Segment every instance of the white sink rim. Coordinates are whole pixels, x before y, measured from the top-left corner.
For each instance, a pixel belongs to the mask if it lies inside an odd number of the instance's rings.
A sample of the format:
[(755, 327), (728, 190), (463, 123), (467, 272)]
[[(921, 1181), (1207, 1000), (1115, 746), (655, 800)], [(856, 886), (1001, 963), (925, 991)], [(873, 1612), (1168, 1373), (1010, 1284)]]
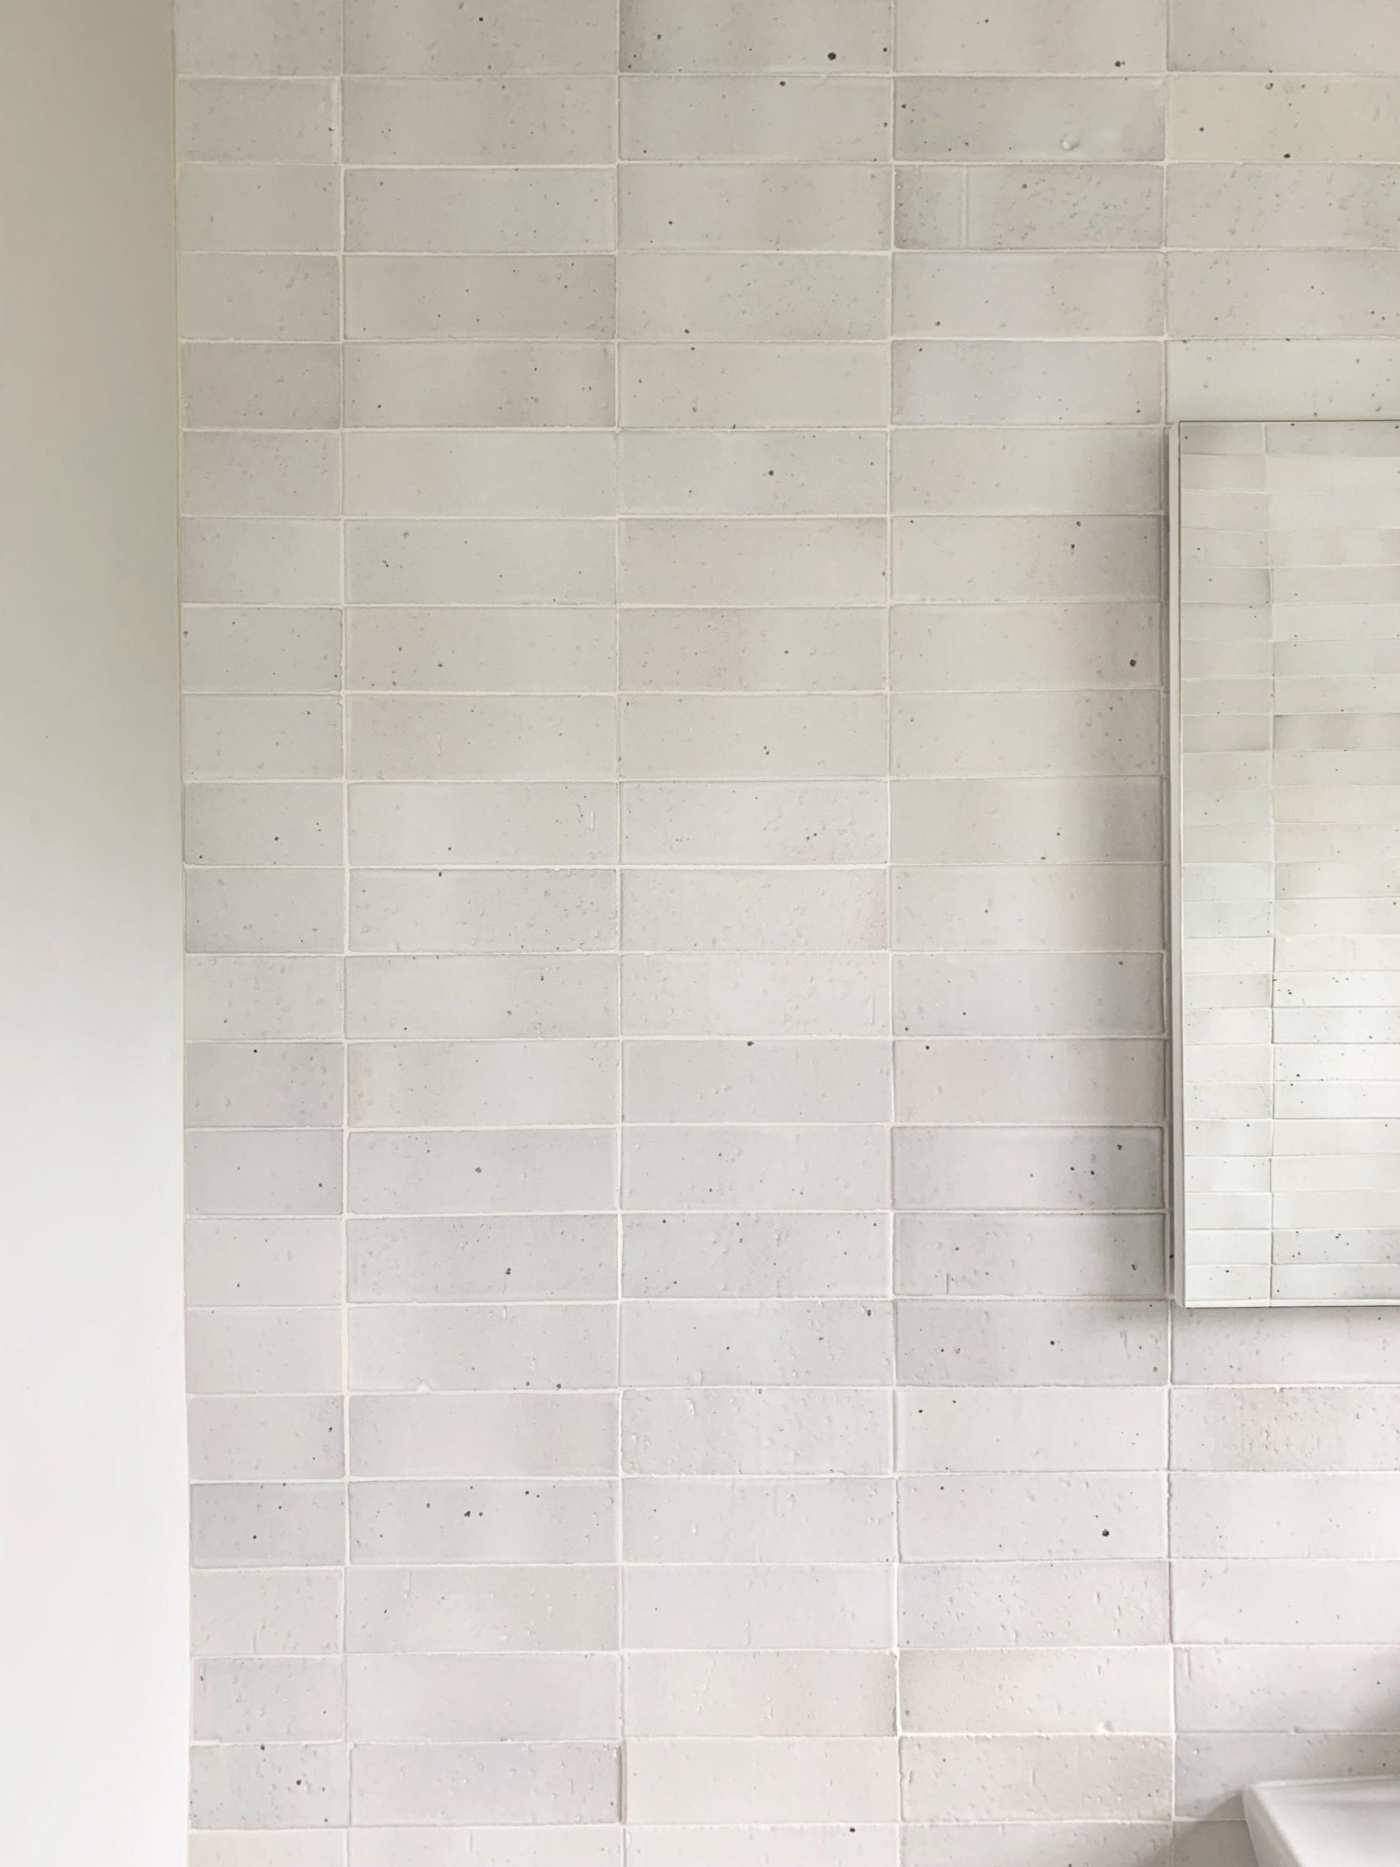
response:
[(1392, 1867), (1400, 1857), (1400, 1776), (1370, 1776), (1263, 1782), (1243, 1791), (1246, 1822), (1255, 1847), (1270, 1849), (1277, 1867)]

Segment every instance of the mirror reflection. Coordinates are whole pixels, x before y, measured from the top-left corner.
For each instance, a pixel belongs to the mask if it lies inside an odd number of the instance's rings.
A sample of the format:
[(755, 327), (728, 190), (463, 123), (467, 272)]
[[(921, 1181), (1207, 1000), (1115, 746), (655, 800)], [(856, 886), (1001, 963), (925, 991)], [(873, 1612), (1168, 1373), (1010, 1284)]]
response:
[(1176, 1236), (1179, 1293), (1188, 1304), (1400, 1302), (1400, 423), (1183, 424), (1176, 453), (1174, 651), (1174, 981), (1177, 1085)]

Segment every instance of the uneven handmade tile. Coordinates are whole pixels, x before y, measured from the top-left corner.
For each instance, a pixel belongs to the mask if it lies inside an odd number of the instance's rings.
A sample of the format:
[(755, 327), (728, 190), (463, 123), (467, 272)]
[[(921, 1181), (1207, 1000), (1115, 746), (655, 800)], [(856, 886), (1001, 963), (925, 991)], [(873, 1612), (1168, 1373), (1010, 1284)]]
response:
[(893, 354), (893, 416), (897, 424), (1085, 422), (1144, 423), (1161, 418), (1161, 346), (1146, 343), (944, 342), (895, 344)]
[(1170, 171), (1167, 187), (1167, 243), (1200, 247), (1386, 247), (1396, 238), (1395, 170), (1387, 165), (1305, 164), (1287, 163), (1232, 165), (1179, 164)]
[(179, 174), (177, 222), (181, 252), (332, 253), (339, 246), (338, 173), (330, 164), (183, 163)]
[(887, 360), (883, 349), (873, 344), (731, 343), (626, 345), (622, 349), (620, 377), (623, 420), (626, 427), (669, 429), (722, 428), (868, 428), (871, 422), (887, 420), (890, 399)]
[(647, 605), (680, 603), (764, 605), (774, 601), (826, 603), (878, 604), (884, 601), (886, 585), (886, 527), (883, 521), (853, 519), (773, 520), (761, 525), (719, 520), (626, 520), (620, 531), (622, 601)]
[[(1161, 511), (1164, 497), (1159, 439), (1151, 428), (901, 428), (891, 436), (891, 503), (895, 512), (1066, 512), (1097, 514)], [(1074, 654), (1071, 643), (1064, 643), (1065, 654)]]
[(182, 255), (178, 263), (181, 331), (185, 339), (239, 339), (243, 341), (335, 341), (340, 325), (340, 262), (331, 256), (195, 253)]
[(876, 1296), (883, 1287), (889, 1248), (887, 1223), (883, 1215), (742, 1215), (672, 1214), (658, 1216), (636, 1215), (624, 1219), (622, 1283), (623, 1297), (718, 1297)]
[(595, 252), (608, 250), (614, 242), (611, 174), (599, 168), (350, 169), (346, 170), (345, 245), (346, 252), (428, 254), (432, 253)]
[(788, 164), (641, 164), (624, 166), (619, 172), (619, 246), (621, 250), (672, 249), (688, 251), (762, 252), (784, 250), (854, 253), (881, 251), (889, 244), (889, 192), (887, 171), (878, 165)]
[(370, 165), (562, 165), (609, 164), (614, 158), (615, 85), (604, 76), (511, 75), (443, 79), (372, 77), (348, 78), (344, 86), (344, 140), (346, 161)]
[(1114, 339), (1161, 336), (1164, 307), (1162, 256), (1154, 252), (1080, 252), (1050, 253), (898, 253), (894, 260), (894, 334), (973, 338), (1092, 337)]
[(194, 431), (185, 436), (182, 460), (182, 506), (185, 513), (248, 516), (338, 516), (340, 504), (339, 446), (335, 436), (321, 433), (285, 433)]
[(658, 161), (780, 161), (879, 162), (887, 157), (890, 145), (889, 82), (875, 78), (734, 76), (624, 76), (621, 89), (623, 159)]
[(1223, 75), (1176, 71), (1168, 91), (1168, 141), (1171, 160), (1232, 161), (1392, 161), (1400, 157), (1400, 138), (1395, 113), (1397, 82), (1395, 76), (1280, 77), (1233, 72)]
[(266, 779), (250, 779), (246, 782), (188, 782), (185, 794), (185, 858), (188, 863), (202, 865), (228, 864), (338, 866), (343, 852), (343, 814), (340, 787), (333, 782), (287, 783)]
[(1384, 252), (1319, 252), (1175, 252), (1168, 256), (1172, 332), (1181, 337), (1261, 338), (1375, 336), (1393, 335), (1396, 327), (1393, 306), (1395, 255)]
[(1313, 15), (1297, 0), (1266, 4), (1261, 0), (1246, 0), (1223, 14), (1200, 0), (1172, 0), (1172, 51), (1174, 67), (1186, 71), (1312, 71), (1323, 65), (1329, 72), (1393, 72), (1393, 51), (1388, 35), (1393, 23), (1381, 0), (1343, 0), (1329, 19), (1329, 37), (1324, 56), (1315, 36)]
[(287, 77), (305, 74), (332, 73), (339, 71), (341, 7), (332, 0), (256, 0), (232, 10), (217, 0), (180, 0), (175, 16), (175, 60), (179, 72)]
[(895, 157), (908, 161), (1097, 160), (1159, 161), (1164, 153), (1164, 86), (1160, 80), (1132, 79), (943, 77), (899, 79), (896, 85)]
[(1165, 62), (1165, 7), (1161, 0), (1025, 0), (1014, 0), (990, 14), (977, 0), (954, 0), (932, 12), (921, 0), (897, 0), (898, 67), (900, 71), (1037, 72), (1161, 72)]
[(616, 573), (613, 528), (597, 521), (381, 521), (360, 519), (346, 526), (346, 594), (352, 602), (430, 604), (454, 601), (594, 604), (612, 600)]
[(620, 507), (628, 513), (781, 516), (815, 513), (883, 513), (886, 501), (886, 438), (883, 432), (824, 433), (820, 432), (729, 434), (684, 431), (631, 433), (622, 437)]
[[(349, 344), (345, 347), (346, 428), (515, 428), (606, 427), (612, 424), (615, 401), (613, 355), (606, 343), (533, 342), (417, 342)], [(462, 336), (456, 329), (394, 330), (389, 335)]]
[(615, 261), (606, 255), (360, 256), (345, 260), (346, 334), (348, 339), (458, 339), (607, 338), (614, 334)]
[[(352, 1396), (350, 1407), (351, 1474), (357, 1478), (450, 1478), (465, 1470), (484, 1477), (593, 1477), (606, 1475), (616, 1469), (617, 1401), (613, 1396), (516, 1392)], [(469, 1577), (427, 1577), (425, 1590), (415, 1590), (411, 1574), (396, 1581), (392, 1571), (384, 1571), (379, 1582), (371, 1575), (364, 1586), (380, 1587), (379, 1605), (364, 1618), (368, 1629), (387, 1619), (382, 1604), (383, 1589), (392, 1586), (405, 1614), (437, 1615), (465, 1590), (473, 1597), (480, 1584)], [(562, 1589), (587, 1589), (587, 1599), (611, 1603), (615, 1591), (613, 1571), (605, 1568), (587, 1573), (574, 1571), (554, 1578)], [(537, 1590), (552, 1580), (517, 1571), (519, 1588)], [(610, 1643), (607, 1634), (579, 1641), (584, 1648)], [(375, 1639), (389, 1638), (392, 1628)]]
[(187, 428), (336, 428), (340, 422), (341, 398), (340, 350), (334, 343), (237, 342), (186, 342), (181, 345), (182, 418)]
[(629, 253), (618, 258), (619, 335), (627, 339), (721, 341), (733, 340), (838, 341), (879, 339), (887, 334), (889, 319), (888, 260), (871, 255)]
[(182, 160), (208, 162), (252, 161), (313, 163), (333, 161), (337, 155), (335, 89), (332, 79), (192, 77), (179, 80), (176, 91), (177, 154)]
[(779, 0), (757, 16), (739, 0), (701, 0), (679, 12), (665, 0), (622, 0), (622, 67), (624, 71), (816, 72), (835, 66), (838, 71), (882, 71), (890, 67), (889, 16), (884, 0)]
[(507, 609), (397, 609), (355, 609), (348, 614), (347, 685), (353, 689), (521, 694), (536, 691), (569, 694), (610, 691), (616, 684), (616, 620), (609, 610)]
[(447, 0), (416, 0), (415, 4), (386, 10), (375, 0), (347, 0), (345, 11), (346, 70), (352, 72), (403, 72), (426, 75), (605, 72), (616, 67), (616, 0), (539, 0), (490, 14), (471, 14)]
[(534, 1126), (603, 1123), (617, 1119), (617, 1047), (604, 1043), (449, 1042), (405, 1043), (382, 1041), (352, 1046), (349, 1055), (349, 1115), (353, 1126), (394, 1128), (498, 1125), (505, 1121)]
[(993, 247), (1158, 248), (1163, 236), (1163, 169), (1150, 164), (1063, 164), (975, 167), (968, 170), (967, 244)]

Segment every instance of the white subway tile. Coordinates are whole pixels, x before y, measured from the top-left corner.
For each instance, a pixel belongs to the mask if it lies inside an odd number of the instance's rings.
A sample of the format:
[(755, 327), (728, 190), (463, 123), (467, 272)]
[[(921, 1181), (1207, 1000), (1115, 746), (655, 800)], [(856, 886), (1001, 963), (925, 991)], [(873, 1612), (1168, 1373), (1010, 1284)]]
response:
[(1171, 1814), (1172, 1742), (1165, 1736), (1096, 1733), (1091, 1735), (925, 1736), (901, 1740), (904, 1815), (917, 1820), (978, 1821), (1001, 1819), (1162, 1820)]
[[(717, 342), (765, 340), (830, 344), (883, 338), (889, 329), (889, 264), (874, 255), (802, 254), (687, 254), (652, 252), (618, 256), (618, 335), (624, 339)], [(845, 356), (833, 351), (828, 369), (843, 361), (847, 376), (857, 373), (871, 389), (885, 372), (880, 353)], [(850, 417), (847, 426), (878, 418), (868, 412)], [(722, 369), (730, 359), (710, 359), (714, 369)], [(752, 368), (745, 375), (761, 377), (762, 372)]]
[(763, 779), (877, 779), (885, 775), (888, 735), (887, 706), (883, 695), (654, 694), (627, 698), (621, 708), (621, 770), (624, 780)]
[(436, 1652), (441, 1653), (602, 1651), (616, 1646), (617, 1577), (609, 1567), (557, 1566), (402, 1569), (353, 1567), (347, 1575), (346, 1638), (348, 1653)]
[(896, 253), (893, 268), (893, 314), (895, 335), (987, 339), (1074, 338), (1128, 339), (1161, 336), (1164, 317), (1163, 263), (1160, 254), (1144, 251), (1084, 251), (1058, 252)]
[[(554, 358), (525, 339), (604, 339), (614, 336), (615, 260), (609, 255), (351, 255), (344, 261), (346, 339), (440, 340), (436, 353), (416, 360), (390, 348), (374, 355), (353, 342), (346, 346), (347, 370), (356, 387), (353, 405), (360, 426), (393, 426), (396, 412), (432, 411), (435, 394), (452, 396), (447, 412), (496, 409), (496, 423), (513, 417), (521, 425), (551, 425), (527, 418), (529, 410), (551, 410), (554, 423), (566, 422), (572, 408), (591, 411), (585, 425), (608, 425), (608, 353), (579, 343)], [(501, 340), (498, 348), (484, 356), (474, 348), (449, 354), (441, 345), (449, 339)], [(469, 425), (428, 414), (416, 418), (428, 425)], [(390, 392), (390, 416), (386, 422), (381, 399)]]
[(346, 587), (352, 602), (429, 604), (462, 599), (491, 602), (596, 604), (613, 600), (615, 576), (613, 528), (603, 523), (588, 521), (351, 521), (346, 528)]
[(191, 1576), (192, 1651), (194, 1655), (265, 1656), (278, 1654), (340, 1656), (341, 1648), (341, 1605), (344, 1582), (340, 1568), (302, 1568), (286, 1569), (196, 1569)]
[(460, 1744), (364, 1744), (356, 1746), (350, 1815), (354, 1824), (606, 1823), (618, 1817), (618, 1747), (607, 1743), (519, 1743), (485, 1742)]
[(177, 193), (177, 229), (181, 252), (315, 253), (336, 251), (339, 244), (339, 176), (330, 164), (196, 162), (180, 165)]
[(191, 1558), (194, 1568), (257, 1568), (304, 1569), (342, 1563), (345, 1545), (345, 1486), (333, 1482), (242, 1482), (198, 1483), (191, 1487)]
[(1161, 71), (1165, 57), (1165, 9), (1160, 0), (1022, 0), (1011, 0), (991, 15), (974, 0), (950, 0), (933, 15), (916, 0), (897, 0), (898, 67), (901, 71), (1070, 72)]
[[(626, 1575), (623, 1643), (631, 1650), (809, 1649), (815, 1651), (888, 1647), (893, 1638), (889, 1572), (886, 1566), (795, 1567), (774, 1563), (751, 1567), (727, 1565), (708, 1567), (691, 1564), (661, 1567), (629, 1564)], [(780, 1735), (779, 1731), (756, 1731), (753, 1736)], [(700, 1729), (679, 1735), (705, 1735)]]
[(646, 1823), (828, 1821), (894, 1820), (899, 1806), (897, 1755), (893, 1740), (865, 1739), (670, 1740), (639, 1739), (626, 1746), (628, 1815)]
[(889, 1563), (894, 1553), (895, 1508), (892, 1480), (878, 1477), (743, 1478), (719, 1482), (712, 1478), (630, 1476), (624, 1480), (622, 1498), (623, 1550), (627, 1562), (746, 1564), (800, 1564)]
[(894, 1655), (882, 1653), (790, 1652), (634, 1653), (625, 1661), (629, 1729), (644, 1737), (862, 1737), (892, 1734), (894, 1727)]
[(346, 252), (391, 253), (581, 253), (605, 251), (613, 245), (613, 191), (611, 174), (602, 168), (351, 168), (345, 171), (344, 236)]
[(679, 13), (665, 0), (621, 0), (621, 58), (624, 71), (710, 72), (777, 72), (825, 71), (832, 64), (839, 72), (888, 70), (891, 61), (888, 9), (882, 0), (776, 0), (758, 15), (731, 0), (697, 0)]
[(207, 1658), (195, 1663), (192, 1684), (191, 1733), (196, 1743), (236, 1744), (243, 1742), (276, 1743), (333, 1740), (344, 1736), (344, 1678), (341, 1660), (325, 1658), (258, 1658)]
[(1055, 1562), (1109, 1557), (1139, 1559), (1165, 1556), (1167, 1549), (1165, 1482), (1162, 1473), (1049, 1473), (904, 1477), (899, 1484), (900, 1556), (912, 1562), (1031, 1560)]
[(418, 0), (417, 4), (386, 9), (374, 0), (346, 0), (346, 70), (352, 72), (404, 72), (427, 75), (604, 72), (616, 64), (616, 0), (526, 0), (503, 14), (473, 15), (459, 9), (449, 0)]
[(280, 1309), (244, 1306), (218, 1309), (194, 1309), (186, 1313), (186, 1353), (188, 1392), (192, 1394), (330, 1394), (341, 1388), (341, 1322), (338, 1307)]
[(622, 1372), (624, 1385), (642, 1387), (734, 1385), (879, 1386), (893, 1379), (893, 1344), (890, 1305), (872, 1300), (740, 1300), (728, 1296), (718, 1301), (628, 1301), (622, 1315)]
[(1162, 1140), (1157, 1129), (994, 1128), (986, 1127), (898, 1128), (894, 1131), (894, 1176), (897, 1202), (904, 1207), (959, 1210), (987, 1206), (1013, 1210), (1082, 1212), (1156, 1210), (1162, 1201)]
[(618, 1659), (610, 1654), (438, 1654), (352, 1654), (346, 1663), (348, 1735), (356, 1742), (411, 1741), (437, 1743), (586, 1739), (611, 1740), (619, 1735)]
[(335, 1742), (261, 1743), (200, 1743), (191, 1748), (190, 1819), (193, 1828), (259, 1827), (268, 1828), (311, 1828), (344, 1825), (347, 1819), (349, 1758), (344, 1746)]
[(419, 165), (606, 164), (614, 159), (615, 86), (604, 76), (523, 75), (502, 78), (482, 75), (459, 78), (350, 77), (343, 86), (345, 157), (350, 163)]
[(337, 72), (340, 58), (340, 7), (331, 0), (253, 0), (232, 12), (218, 0), (181, 0), (175, 11), (175, 56), (178, 71), (235, 75), (284, 76)]
[(617, 1400), (609, 1394), (429, 1394), (352, 1396), (350, 1404), (351, 1471), (355, 1476), (449, 1478), (466, 1473), (484, 1476), (597, 1476), (616, 1467)]
[(339, 1477), (343, 1472), (342, 1399), (334, 1392), (326, 1396), (277, 1395), (272, 1397), (234, 1395), (192, 1396), (188, 1403), (189, 1467), (193, 1480), (297, 1480)]
[(882, 520), (833, 518), (824, 520), (777, 519), (762, 521), (627, 519), (620, 528), (620, 592), (624, 603), (645, 605), (679, 603), (764, 605), (769, 603), (880, 604), (885, 600), (887, 577), (886, 525)]
[(1201, 0), (1172, 0), (1172, 63), (1183, 70), (1269, 71), (1313, 71), (1321, 61), (1327, 69), (1346, 72), (1392, 71), (1393, 65), (1387, 33), (1392, 21), (1381, 0), (1343, 0), (1329, 17), (1329, 36), (1325, 49), (1318, 45), (1315, 17), (1300, 0), (1244, 0), (1223, 14)]
[(882, 161), (889, 152), (888, 82), (875, 78), (793, 76), (780, 85), (758, 76), (628, 76), (621, 84), (622, 155), (628, 159), (658, 161)]
[(352, 1563), (438, 1566), (457, 1563), (607, 1565), (615, 1553), (616, 1486), (606, 1480), (570, 1477), (563, 1479), (399, 1481), (381, 1479), (353, 1484), (350, 1489), (349, 1550)]
[(905, 1651), (900, 1654), (899, 1674), (901, 1730), (957, 1734), (970, 1726), (978, 1730), (1037, 1733), (1168, 1733), (1172, 1727), (1171, 1653), (1167, 1647), (1118, 1647), (1003, 1650), (995, 1652)]
[(891, 1426), (888, 1399), (874, 1390), (713, 1388), (694, 1391), (629, 1389), (623, 1396), (623, 1471), (642, 1474), (786, 1475), (839, 1473), (858, 1476), (890, 1470)]
[(905, 1296), (948, 1296), (1141, 1298), (1162, 1296), (1165, 1288), (1165, 1248), (1163, 1219), (1154, 1215), (943, 1213), (937, 1215), (902, 1212), (897, 1217), (895, 1240), (895, 1288)]
[(627, 954), (622, 965), (623, 1029), (628, 1036), (654, 1038), (676, 1033), (703, 1037), (868, 1037), (888, 1029), (888, 965), (882, 956), (872, 954), (683, 956)]
[(391, 696), (362, 697), (351, 708), (351, 777), (374, 780), (520, 778), (556, 780), (611, 777), (615, 761), (615, 733), (612, 703), (604, 696)]
[(790, 867), (883, 863), (888, 851), (888, 787), (880, 780), (788, 781), (762, 778), (738, 783), (703, 778), (669, 782), (629, 782), (622, 787), (623, 857), (629, 867), (694, 863), (773, 864)]
[(351, 1136), (349, 1150), (349, 1192), (354, 1209), (368, 1213), (436, 1213), (592, 1211), (614, 1203), (616, 1182), (616, 1141), (612, 1129), (583, 1127), (547, 1129), (481, 1129), (473, 1131), (379, 1132), (360, 1130)]
[(900, 1468), (907, 1471), (1155, 1470), (1166, 1464), (1166, 1396), (1160, 1387), (1004, 1387), (989, 1391), (984, 1384), (941, 1388), (902, 1387), (896, 1396)]
[(725, 163), (664, 163), (624, 164), (619, 170), (619, 249), (624, 250), (877, 252), (889, 246), (889, 185), (887, 171), (878, 165)]
[(896, 87), (895, 156), (908, 160), (1106, 160), (1154, 161), (1164, 157), (1163, 88), (1162, 82), (1128, 77), (1086, 78), (943, 76), (899, 79)]
[(631, 1211), (708, 1210), (861, 1210), (889, 1203), (889, 1133), (877, 1123), (812, 1126), (649, 1126), (633, 1123), (625, 1129), (623, 1144), (623, 1205)]
[(349, 1382), (358, 1393), (397, 1392), (415, 1394), (482, 1389), (600, 1389), (615, 1385), (617, 1370), (617, 1326), (615, 1309), (608, 1303), (559, 1304), (536, 1302), (495, 1305), (477, 1302), (460, 1305), (354, 1306), (349, 1313)]
[[(339, 426), (341, 407), (340, 348), (333, 343), (249, 341), (232, 344), (225, 342), (184, 342), (181, 347), (182, 416), (186, 428), (325, 429)], [(286, 316), (287, 301), (279, 292), (279, 301)], [(186, 589), (185, 601), (195, 600)]]
[(343, 1249), (340, 1221), (326, 1218), (198, 1218), (187, 1221), (185, 1243), (185, 1301), (192, 1305), (279, 1304), (333, 1304), (341, 1298)]
[(889, 1047), (879, 1040), (803, 1039), (689, 1040), (659, 1038), (630, 1042), (624, 1047), (624, 1119), (640, 1122), (879, 1122), (889, 1114), (891, 1089)]
[[(777, 342), (763, 330), (742, 330), (764, 342), (716, 342), (712, 344), (623, 344), (619, 385), (626, 428), (685, 429), (742, 428), (763, 429), (862, 428), (890, 419), (890, 361), (881, 345), (828, 342)], [(637, 288), (655, 311), (650, 279), (641, 279)], [(650, 328), (630, 333), (651, 338)], [(681, 256), (661, 263), (686, 263)], [(672, 336), (672, 329), (662, 329), (658, 336)]]
[(903, 1648), (1083, 1647), (1113, 1643), (1134, 1647), (1164, 1643), (1169, 1639), (1167, 1561), (1103, 1559), (1088, 1560), (902, 1562), (899, 1573), (900, 1639)]
[[(893, 348), (893, 406), (895, 423), (1037, 424), (1044, 423), (1143, 424), (1161, 419), (1161, 346), (1144, 343), (1001, 341), (962, 342), (944, 338), (929, 342), (897, 341)], [(1020, 600), (1030, 601), (1055, 595), (1047, 580)], [(1116, 511), (1131, 509), (1116, 498), (1105, 509)], [(1053, 510), (1076, 509), (1059, 499)]]
[(346, 965), (347, 1033), (357, 1038), (472, 1039), (596, 1039), (616, 1034), (618, 1023), (616, 962), (603, 955), (521, 956), (432, 955), (352, 956)]

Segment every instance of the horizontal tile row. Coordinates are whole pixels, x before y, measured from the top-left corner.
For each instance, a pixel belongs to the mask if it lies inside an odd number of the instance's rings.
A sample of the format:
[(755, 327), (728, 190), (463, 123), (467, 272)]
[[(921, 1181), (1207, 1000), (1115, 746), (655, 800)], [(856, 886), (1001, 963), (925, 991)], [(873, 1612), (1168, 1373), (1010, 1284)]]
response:
[[(898, 1214), (891, 1248), (889, 1219), (880, 1214), (674, 1214), (622, 1216), (622, 1291), (635, 1297), (880, 1297), (889, 1288), (892, 1247), (894, 1287), (901, 1295), (971, 1298), (1137, 1298), (1161, 1295), (1162, 1222), (1147, 1215)], [(614, 1214), (346, 1220), (311, 1217), (192, 1219), (186, 1231), (187, 1301), (199, 1308), (339, 1304), (347, 1258), (349, 1294), (356, 1302), (447, 1302), (611, 1299), (617, 1294), (618, 1217)], [(1064, 1308), (1030, 1312), (996, 1303), (982, 1322), (994, 1361), (1014, 1372), (1028, 1352), (1036, 1326), (1052, 1314), (1058, 1332), (1074, 1321)], [(1004, 1352), (994, 1346), (1003, 1330), (1012, 1332)]]
[[(894, 945), (901, 950), (1159, 953), (1162, 927), (1162, 878), (1157, 863), (1114, 860), (1042, 868), (994, 865), (909, 867), (893, 871)], [(569, 868), (503, 869), (358, 869), (350, 879), (350, 945), (353, 952), (543, 953), (617, 951), (617, 883), (606, 870)], [(628, 868), (623, 875), (623, 944), (632, 952), (879, 951), (888, 945), (886, 870), (875, 868)], [(344, 878), (315, 868), (195, 868), (186, 879), (191, 953), (340, 952), (345, 940)], [(1033, 847), (1009, 852), (1030, 865), (1040, 853)], [(1038, 833), (1052, 842), (1054, 818)]]
[[(326, 430), (196, 429), (186, 437), (183, 502), (187, 516), (318, 518), (394, 514), (409, 517), (597, 518), (617, 514), (781, 517), (884, 514), (888, 496), (896, 512), (1122, 515), (1158, 513), (1162, 507), (1161, 442), (1153, 430), (940, 428), (897, 431), (888, 444), (885, 430), (611, 431), (353, 429), (344, 436), (344, 488), (340, 444)], [(940, 391), (940, 415), (954, 417), (957, 405)], [(963, 352), (941, 348), (936, 357), (956, 366)], [(1037, 393), (1027, 378), (1020, 393)]]

